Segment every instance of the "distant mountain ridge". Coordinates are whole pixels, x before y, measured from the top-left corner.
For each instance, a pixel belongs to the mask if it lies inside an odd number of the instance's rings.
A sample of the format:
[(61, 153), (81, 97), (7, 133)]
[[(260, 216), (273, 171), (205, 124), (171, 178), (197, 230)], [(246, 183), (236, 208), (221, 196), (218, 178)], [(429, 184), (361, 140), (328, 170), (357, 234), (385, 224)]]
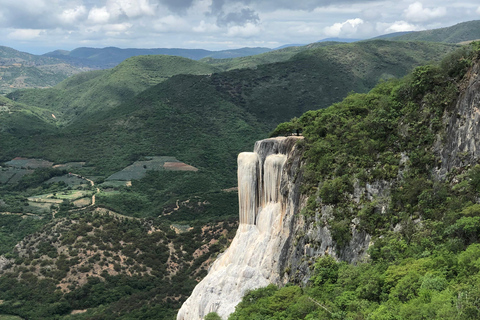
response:
[(35, 55), (24, 52), (18, 51), (12, 48), (0, 46), (0, 94), (5, 94), (20, 88), (43, 88), (52, 86), (72, 75), (88, 70), (89, 68), (73, 66), (60, 59), (53, 57)]
[(70, 51), (58, 50), (44, 54), (43, 56), (56, 58), (75, 65), (80, 65), (87, 66), (91, 68), (102, 69), (111, 68), (128, 58), (135, 56), (146, 55), (163, 55), (178, 56), (195, 60), (199, 60), (203, 58), (209, 57), (217, 59), (242, 57), (246, 56), (255, 55), (271, 51), (273, 49), (260, 47), (232, 49), (217, 51), (211, 51), (203, 49), (160, 48), (148, 49), (131, 48), (123, 49), (115, 47), (97, 48), (81, 47)]
[(473, 21), (463, 22), (450, 27), (429, 30), (413, 32), (395, 37), (389, 39), (391, 40), (400, 41), (420, 41), (433, 42), (456, 43), (460, 43), (466, 41), (470, 41), (480, 39), (480, 20), (475, 20)]

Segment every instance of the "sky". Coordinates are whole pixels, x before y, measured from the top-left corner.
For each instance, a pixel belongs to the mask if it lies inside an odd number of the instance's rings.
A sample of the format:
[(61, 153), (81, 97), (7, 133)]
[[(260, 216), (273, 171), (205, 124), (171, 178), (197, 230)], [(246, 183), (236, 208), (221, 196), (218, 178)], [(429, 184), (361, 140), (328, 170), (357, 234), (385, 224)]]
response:
[(425, 0), (421, 1), (407, 0), (201, 0), (0, 0), (0, 45), (35, 54), (41, 54), (58, 49), (69, 50), (79, 47), (92, 47), (101, 48), (111, 46), (123, 48), (201, 48), (211, 50), (220, 50), (244, 47), (263, 47), (274, 48), (287, 44), (306, 44), (330, 37), (365, 39), (388, 33), (404, 31), (415, 31), (445, 27), (461, 22), (480, 19), (480, 2), (476, 0)]

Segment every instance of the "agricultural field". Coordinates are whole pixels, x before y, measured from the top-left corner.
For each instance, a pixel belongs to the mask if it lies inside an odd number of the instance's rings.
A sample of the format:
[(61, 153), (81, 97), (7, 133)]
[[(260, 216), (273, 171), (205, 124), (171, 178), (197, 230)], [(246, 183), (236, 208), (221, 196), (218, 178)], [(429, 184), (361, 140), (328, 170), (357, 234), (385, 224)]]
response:
[(9, 183), (10, 184), (17, 183), (23, 176), (28, 174), (33, 173), (33, 170), (21, 168), (9, 167), (1, 167), (0, 170), (0, 184), (5, 184)]
[(45, 214), (54, 216), (59, 211), (61, 206), (68, 207), (72, 209), (86, 207), (92, 204), (92, 197), (95, 192), (92, 188), (94, 182), (75, 173), (67, 173), (66, 169), (74, 170), (83, 168), (86, 162), (73, 162), (62, 164), (52, 165), (55, 163), (41, 159), (30, 159), (18, 157), (10, 161), (4, 163), (0, 170), (0, 206), (2, 212), (9, 212), (34, 215), (40, 217)]
[(17, 157), (5, 163), (6, 166), (17, 168), (33, 169), (40, 168), (52, 167), (53, 166), (53, 162), (41, 159), (29, 159), (25, 158)]
[[(107, 182), (106, 185), (111, 186), (115, 186), (115, 183), (111, 185), (111, 182), (118, 181), (124, 181), (139, 180), (143, 178), (149, 170), (156, 171), (161, 171), (165, 170), (174, 171), (198, 171), (198, 169), (194, 167), (181, 162), (174, 157), (168, 156), (151, 156), (144, 159), (146, 160), (138, 161), (134, 162), (132, 165), (128, 166), (122, 170), (113, 174), (106, 179)], [(125, 182), (117, 182), (118, 185), (125, 185)]]

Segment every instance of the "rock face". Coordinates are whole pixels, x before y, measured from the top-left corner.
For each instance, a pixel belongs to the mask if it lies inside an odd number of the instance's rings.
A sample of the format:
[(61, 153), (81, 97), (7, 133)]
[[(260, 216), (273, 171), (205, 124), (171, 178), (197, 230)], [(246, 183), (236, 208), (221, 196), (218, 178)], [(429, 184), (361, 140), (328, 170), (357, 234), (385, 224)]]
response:
[(445, 112), (443, 119), (445, 127), (445, 134), (438, 137), (435, 146), (435, 152), (437, 157), (441, 163), (437, 173), (439, 178), (443, 178), (454, 168), (466, 167), (470, 164), (475, 164), (480, 158), (480, 147), (477, 147), (480, 136), (480, 128), (479, 124), (480, 118), (480, 63), (476, 62), (465, 77), (468, 80), (461, 89), (460, 94), (454, 106)]
[(295, 144), (302, 137), (280, 137), (258, 141), (255, 145), (254, 152), (241, 153), (238, 157), (238, 174), (240, 226), (231, 245), (213, 264), (208, 274), (195, 288), (192, 294), (183, 305), (177, 316), (177, 320), (186, 320), (201, 319), (210, 312), (217, 312), (224, 320), (231, 313), (247, 291), (274, 283), (281, 283), (287, 251), (286, 247), (291, 241), (291, 234), (294, 229), (294, 218), (299, 209), (300, 199), (299, 187), (301, 180), (299, 151)]

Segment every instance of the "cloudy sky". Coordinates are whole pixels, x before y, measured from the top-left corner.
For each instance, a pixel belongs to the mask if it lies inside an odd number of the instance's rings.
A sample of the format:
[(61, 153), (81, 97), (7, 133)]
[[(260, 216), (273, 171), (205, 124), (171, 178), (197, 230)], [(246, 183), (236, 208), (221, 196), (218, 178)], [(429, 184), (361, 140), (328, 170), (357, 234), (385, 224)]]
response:
[(480, 19), (480, 4), (478, 0), (459, 0), (455, 1), (437, 0), (244, 0), (0, 0), (0, 44), (20, 50), (38, 54), (57, 49), (70, 50), (80, 46), (98, 47), (115, 46), (123, 48), (135, 47), (140, 48), (201, 48), (213, 50), (258, 46), (274, 48), (289, 43), (304, 44), (330, 37), (363, 39), (387, 33), (445, 27), (461, 22)]

